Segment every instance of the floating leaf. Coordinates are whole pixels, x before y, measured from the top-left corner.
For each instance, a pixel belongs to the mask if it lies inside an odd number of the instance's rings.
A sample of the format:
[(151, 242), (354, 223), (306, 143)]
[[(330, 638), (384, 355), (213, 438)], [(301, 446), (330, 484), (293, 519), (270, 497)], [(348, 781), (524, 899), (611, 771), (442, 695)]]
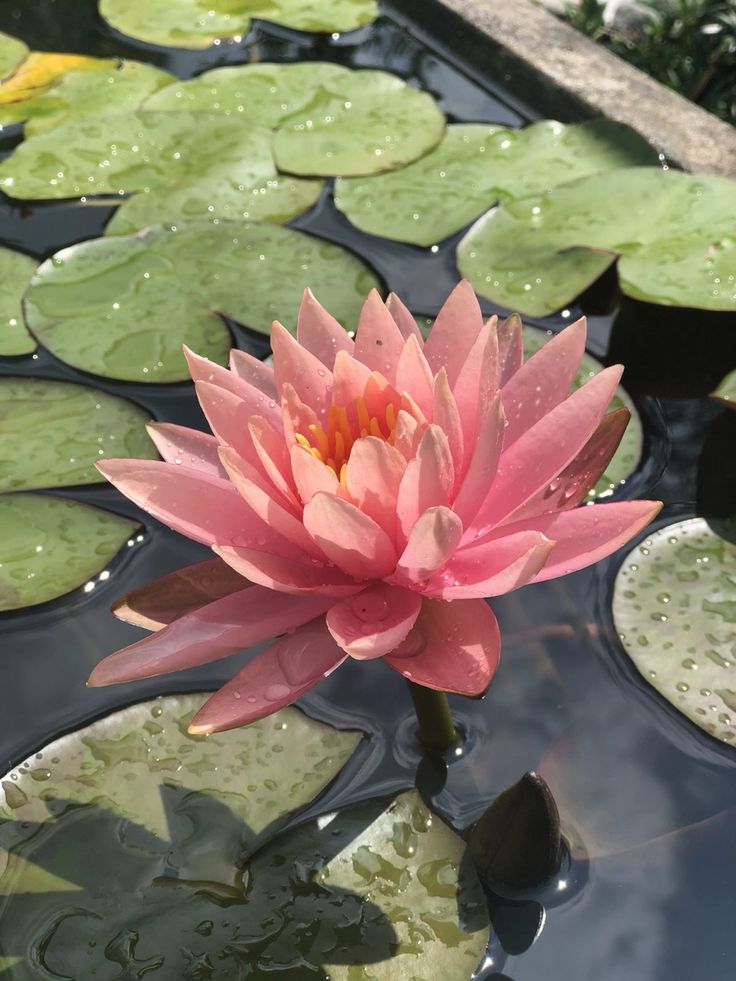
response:
[(720, 401), (724, 404), (731, 408), (736, 408), (736, 370), (729, 373), (721, 382), (716, 389), (711, 395), (711, 397)]
[(370, 178), (341, 178), (336, 182), (335, 199), (337, 207), (362, 231), (427, 247), (457, 231), (496, 202), (547, 191), (552, 186), (589, 174), (624, 166), (657, 162), (657, 152), (630, 128), (610, 120), (602, 119), (568, 126), (554, 121), (540, 121), (518, 131), (482, 124), (457, 124), (448, 126), (442, 142), (433, 151), (399, 171)]
[(99, 11), (112, 27), (124, 34), (155, 44), (194, 48), (208, 47), (215, 39), (234, 37), (238, 40), (250, 29), (251, 19), (259, 18), (299, 30), (314, 32), (340, 32), (355, 29), (374, 20), (378, 13), (377, 0), (170, 0), (152, 5), (144, 0), (100, 0)]
[(736, 546), (714, 535), (703, 518), (694, 518), (660, 528), (627, 556), (617, 576), (613, 601), (614, 620), (625, 649), (644, 678), (689, 719), (718, 739), (733, 742), (736, 730)]
[(309, 285), (327, 308), (347, 326), (355, 324), (364, 295), (379, 283), (365, 265), (345, 249), (297, 231), (276, 226), (226, 222), (192, 221), (173, 229), (153, 228), (134, 236), (100, 238), (65, 249), (39, 268), (24, 302), (28, 327), (57, 358), (85, 371), (124, 380), (167, 382), (186, 380), (189, 376), (181, 350), (183, 344), (219, 363), (225, 363), (231, 343), (220, 314), (267, 335), (274, 318), (294, 319), (304, 287)]
[(0, 78), (4, 78), (8, 76), (19, 63), (25, 58), (28, 53), (28, 49), (24, 42), (17, 38), (0, 32)]
[[(590, 498), (606, 497), (619, 488), (636, 469), (641, 458), (643, 446), (643, 429), (640, 416), (631, 398), (622, 386), (618, 386), (609, 406), (609, 412), (625, 406), (630, 413), (630, 419), (620, 443), (605, 472), (589, 495)], [(523, 334), (525, 360), (530, 357), (549, 340), (552, 335), (544, 330), (525, 324)], [(572, 384), (572, 390), (579, 388), (593, 376), (603, 369), (603, 365), (587, 353), (584, 353)]]
[(0, 491), (33, 489), (105, 482), (92, 464), (106, 457), (128, 457), (156, 459), (157, 453), (145, 430), (145, 424), (151, 420), (147, 412), (125, 399), (82, 385), (69, 382), (21, 377), (0, 377)]
[(36, 268), (36, 262), (26, 255), (0, 247), (0, 356), (15, 356), (32, 353), (36, 348), (36, 343), (25, 327), (21, 304), (22, 297)]
[[(488, 940), (488, 919), (483, 897), (471, 867), (461, 861), (464, 845), (456, 835), (431, 816), (414, 791), (389, 804), (372, 802), (309, 822), (267, 840), (245, 864), (256, 837), (281, 817), (304, 806), (334, 778), (360, 740), (359, 733), (337, 731), (288, 708), (245, 728), (202, 738), (187, 735), (187, 721), (203, 702), (201, 694), (167, 698), (132, 706), (52, 744), (5, 777), (5, 821), (0, 827), (0, 846), (7, 854), (6, 872), (0, 875), (0, 954), (10, 958), (39, 949), (45, 966), (64, 977), (87, 977), (115, 963), (139, 977), (156, 966), (173, 979), (206, 973), (214, 981), (236, 976), (325, 977), (346, 981), (361, 977), (398, 981), (414, 977), (468, 977), (478, 964)], [(37, 882), (41, 873), (56, 876), (57, 888), (42, 893)], [(27, 974), (20, 966), (2, 975), (12, 981), (25, 981)]]
[(620, 256), (618, 267), (620, 288), (628, 295), (649, 302), (714, 310), (736, 310), (736, 236), (732, 222), (736, 209), (736, 182), (724, 178), (648, 168), (628, 168), (578, 179), (545, 193), (510, 202), (483, 216), (461, 241), (457, 253), (459, 269), (473, 284), (477, 292), (495, 302), (533, 316), (543, 316), (569, 304)]
[(185, 82), (178, 82), (161, 90), (145, 104), (147, 109), (181, 109), (221, 113), (277, 129), (273, 149), (280, 170), (303, 175), (355, 175), (376, 173), (401, 167), (417, 159), (440, 142), (445, 128), (444, 116), (430, 95), (408, 86), (400, 77), (381, 71), (367, 70), (355, 71), (330, 63), (308, 62), (293, 64), (259, 64), (219, 68)]
[(144, 99), (160, 88), (171, 83), (175, 76), (149, 65), (129, 60), (101, 59), (75, 55), (40, 52), (34, 52), (19, 67), (16, 73), (0, 85), (0, 124), (26, 122), (25, 136), (31, 135), (83, 117), (137, 110)]
[(0, 611), (17, 609), (52, 600), (75, 589), (103, 570), (138, 526), (135, 522), (104, 510), (75, 501), (33, 494), (2, 494), (0, 498)]

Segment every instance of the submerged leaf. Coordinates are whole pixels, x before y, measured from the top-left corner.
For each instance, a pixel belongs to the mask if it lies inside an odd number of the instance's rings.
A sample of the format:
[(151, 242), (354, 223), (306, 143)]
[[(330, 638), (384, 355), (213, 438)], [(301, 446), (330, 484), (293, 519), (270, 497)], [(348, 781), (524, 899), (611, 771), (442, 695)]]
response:
[(25, 327), (21, 305), (21, 301), (37, 264), (33, 259), (21, 253), (0, 247), (0, 356), (17, 356), (32, 353), (36, 348), (36, 343)]
[(13, 36), (2, 33), (0, 33), (0, 78), (5, 79), (28, 54), (28, 48), (22, 40)]
[(736, 408), (736, 369), (724, 377), (715, 391), (711, 393), (711, 397), (721, 402), (730, 408)]

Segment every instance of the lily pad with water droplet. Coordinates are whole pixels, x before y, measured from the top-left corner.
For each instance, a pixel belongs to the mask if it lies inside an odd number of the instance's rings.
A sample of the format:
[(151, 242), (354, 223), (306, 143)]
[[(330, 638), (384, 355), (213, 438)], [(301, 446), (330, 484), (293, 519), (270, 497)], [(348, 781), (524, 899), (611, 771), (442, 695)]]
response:
[(0, 499), (0, 611), (14, 610), (49, 601), (72, 591), (105, 569), (126, 541), (139, 527), (137, 523), (104, 510), (75, 501), (34, 494), (1, 494)]
[(65, 249), (40, 267), (25, 298), (27, 326), (52, 353), (63, 361), (88, 372), (117, 379), (169, 383), (190, 378), (181, 350), (183, 344), (219, 363), (225, 363), (232, 342), (220, 315), (267, 335), (275, 317), (293, 326), (304, 287), (309, 285), (322, 302), (344, 324), (354, 328), (364, 295), (379, 282), (366, 266), (345, 249), (298, 231), (275, 226), (230, 222), (191, 221), (173, 229), (153, 228), (134, 236), (101, 238)]
[(0, 33), (0, 78), (6, 78), (28, 54), (28, 48), (22, 40), (7, 34)]
[(427, 247), (457, 231), (496, 202), (544, 192), (554, 185), (588, 174), (639, 164), (657, 164), (657, 152), (630, 128), (606, 119), (569, 125), (543, 120), (518, 131), (481, 124), (457, 124), (448, 126), (444, 138), (433, 151), (399, 171), (367, 178), (341, 178), (336, 182), (335, 197), (336, 205), (359, 229), (378, 235)]
[(5, 248), (0, 248), (0, 356), (17, 356), (32, 353), (37, 347), (36, 343), (25, 327), (22, 310), (21, 301), (30, 280), (37, 267), (36, 261), (25, 255)]
[(128, 60), (106, 59), (51, 52), (33, 52), (17, 69), (15, 73), (0, 84), (0, 125), (25, 122), (25, 136), (56, 127), (64, 123), (92, 115), (120, 113), (137, 110), (145, 98), (174, 80), (175, 76), (147, 64)]
[(624, 648), (644, 678), (684, 715), (717, 739), (732, 743), (736, 740), (736, 546), (715, 535), (702, 518), (693, 518), (660, 528), (626, 557), (617, 575), (613, 600), (614, 621)]
[(711, 393), (711, 397), (721, 402), (730, 408), (736, 408), (736, 370), (729, 373), (721, 382), (713, 393)]
[(152, 4), (143, 0), (100, 0), (99, 11), (112, 27), (124, 34), (155, 44), (180, 47), (206, 48), (217, 38), (239, 38), (249, 30), (252, 19), (261, 19), (307, 32), (339, 32), (353, 30), (374, 20), (379, 12), (376, 0), (169, 0), (165, 3)]
[(736, 209), (736, 182), (724, 178), (648, 168), (626, 168), (573, 181), (542, 194), (508, 202), (480, 218), (457, 247), (459, 270), (471, 281), (477, 292), (495, 302), (533, 316), (544, 316), (570, 303), (618, 258), (619, 286), (624, 293), (647, 302), (712, 310), (736, 310), (736, 236), (732, 222)]
[(330, 63), (306, 62), (294, 64), (259, 64), (219, 68), (185, 82), (178, 82), (161, 90), (146, 103), (148, 110), (182, 109), (222, 114), (277, 129), (273, 150), (280, 170), (305, 175), (346, 175), (373, 174), (402, 167), (431, 150), (442, 139), (446, 119), (432, 97), (407, 85), (401, 78), (383, 71), (352, 70)]
[(125, 399), (86, 386), (64, 381), (18, 377), (0, 377), (0, 492), (99, 483), (105, 480), (94, 467), (94, 463), (107, 457), (157, 458), (157, 453), (145, 430), (145, 424), (150, 421), (149, 413)]

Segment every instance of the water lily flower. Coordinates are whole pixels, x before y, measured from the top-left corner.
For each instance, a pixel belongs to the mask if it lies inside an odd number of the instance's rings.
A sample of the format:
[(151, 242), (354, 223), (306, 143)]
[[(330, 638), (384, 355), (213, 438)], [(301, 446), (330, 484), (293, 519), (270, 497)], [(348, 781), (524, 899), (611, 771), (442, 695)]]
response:
[(394, 294), (385, 303), (374, 290), (363, 307), (354, 340), (307, 290), (299, 311), (296, 338), (278, 322), (272, 329), (273, 368), (240, 351), (232, 351), (229, 370), (185, 351), (196, 390), (213, 435), (169, 424), (154, 424), (149, 431), (164, 461), (106, 460), (97, 467), (123, 493), (169, 527), (211, 547), (217, 558), (192, 566), (131, 594), (118, 605), (117, 615), (153, 629), (153, 634), (104, 659), (91, 674), (91, 686), (125, 682), (203, 664), (278, 636), (206, 703), (192, 721), (191, 732), (211, 732), (252, 722), (296, 700), (348, 658), (380, 659), (412, 682), (433, 690), (476, 696), (485, 691), (499, 663), (500, 631), (487, 598), (584, 568), (617, 549), (651, 520), (661, 504), (639, 500), (580, 506), (613, 455), (629, 417), (625, 408), (606, 414), (623, 368), (608, 367), (568, 394), (587, 339), (584, 318), (564, 329), (524, 364), (520, 319), (484, 321), (472, 287), (464, 281), (450, 294), (425, 342), (411, 314)]

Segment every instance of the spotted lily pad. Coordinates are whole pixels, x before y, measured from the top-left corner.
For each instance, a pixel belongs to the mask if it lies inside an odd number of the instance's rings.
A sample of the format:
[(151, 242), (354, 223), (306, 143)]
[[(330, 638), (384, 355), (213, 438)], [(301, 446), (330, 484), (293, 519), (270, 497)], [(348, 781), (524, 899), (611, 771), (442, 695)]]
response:
[(616, 579), (613, 603), (614, 620), (625, 649), (644, 678), (689, 719), (718, 739), (734, 743), (736, 732), (736, 546), (713, 534), (704, 519), (693, 518), (660, 528), (626, 557)]
[(21, 304), (22, 297), (36, 268), (36, 262), (26, 255), (0, 247), (0, 356), (16, 356), (32, 353), (36, 348), (36, 343), (25, 327)]
[[(265, 840), (253, 853), (254, 840), (273, 822), (310, 802), (337, 774), (359, 741), (359, 733), (336, 731), (289, 708), (243, 729), (199, 738), (187, 735), (187, 721), (202, 703), (202, 695), (186, 695), (135, 705), (54, 743), (6, 776), (0, 843), (7, 857), (5, 872), (0, 875), (0, 955), (25, 961), (5, 968), (8, 981), (30, 981), (34, 976), (26, 958), (30, 950), (39, 951), (45, 969), (64, 977), (90, 977), (116, 963), (127, 977), (159, 971), (171, 978), (206, 976), (215, 981), (241, 976), (261, 976), (404, 981), (412, 977), (469, 978), (489, 940), (487, 912), (473, 869), (462, 861), (464, 843), (429, 813), (413, 790), (389, 804), (374, 801), (303, 824)], [(93, 852), (95, 863), (80, 859)]]
[(0, 611), (17, 609), (52, 600), (75, 589), (105, 569), (126, 541), (138, 528), (137, 523), (104, 510), (75, 501), (34, 494), (2, 494), (0, 498)]
[(67, 54), (34, 52), (20, 65), (15, 73), (0, 84), (0, 124), (26, 122), (25, 131), (26, 136), (87, 116), (136, 110), (147, 96), (174, 80), (174, 76), (153, 66), (129, 60), (103, 59)]
[(100, 0), (99, 11), (110, 25), (122, 33), (154, 44), (194, 48), (208, 47), (215, 39), (235, 37), (238, 41), (249, 29), (252, 19), (259, 18), (299, 30), (314, 32), (340, 32), (355, 29), (374, 20), (378, 12), (376, 0), (168, 0), (154, 4), (141, 0)]
[(153, 228), (134, 236), (98, 238), (66, 249), (39, 267), (25, 300), (26, 321), (33, 332), (58, 358), (82, 370), (123, 380), (170, 382), (189, 378), (181, 348), (183, 343), (211, 359), (224, 364), (232, 342), (219, 314), (267, 335), (275, 317), (292, 326), (304, 287), (309, 284), (324, 305), (344, 324), (354, 326), (364, 296), (379, 283), (367, 267), (343, 248), (291, 229), (247, 223), (194, 221), (170, 229)]
[(711, 396), (731, 408), (736, 408), (736, 370), (729, 373), (721, 382)]
[(449, 126), (442, 141), (432, 152), (397, 172), (366, 178), (340, 178), (336, 183), (335, 202), (354, 225), (370, 233), (427, 247), (455, 232), (496, 202), (546, 192), (550, 187), (584, 175), (629, 165), (657, 163), (657, 152), (636, 133), (624, 125), (604, 119), (569, 125), (543, 120), (518, 131), (482, 124), (457, 124)]
[(0, 79), (7, 77), (26, 56), (28, 53), (28, 49), (24, 42), (17, 38), (0, 32)]
[(736, 310), (736, 236), (733, 217), (736, 212), (736, 182), (724, 178), (648, 168), (626, 168), (575, 180), (544, 193), (509, 202), (480, 218), (460, 243), (457, 253), (460, 270), (471, 281), (477, 292), (497, 303), (539, 317), (569, 304), (618, 258), (619, 287), (630, 296), (653, 303), (717, 310)]
[(157, 458), (156, 451), (144, 428), (150, 417), (146, 411), (126, 400), (86, 386), (68, 382), (20, 377), (0, 377), (0, 491), (23, 490), (105, 482), (93, 465), (96, 461), (108, 457)]
[(395, 75), (375, 70), (354, 71), (331, 63), (305, 62), (294, 64), (258, 64), (214, 69), (186, 82), (177, 82), (159, 91), (146, 104), (146, 109), (184, 109), (223, 114), (277, 129), (273, 149), (279, 169), (302, 175), (350, 175), (370, 174), (402, 167), (431, 150), (443, 136), (446, 120), (432, 97), (411, 87)]

